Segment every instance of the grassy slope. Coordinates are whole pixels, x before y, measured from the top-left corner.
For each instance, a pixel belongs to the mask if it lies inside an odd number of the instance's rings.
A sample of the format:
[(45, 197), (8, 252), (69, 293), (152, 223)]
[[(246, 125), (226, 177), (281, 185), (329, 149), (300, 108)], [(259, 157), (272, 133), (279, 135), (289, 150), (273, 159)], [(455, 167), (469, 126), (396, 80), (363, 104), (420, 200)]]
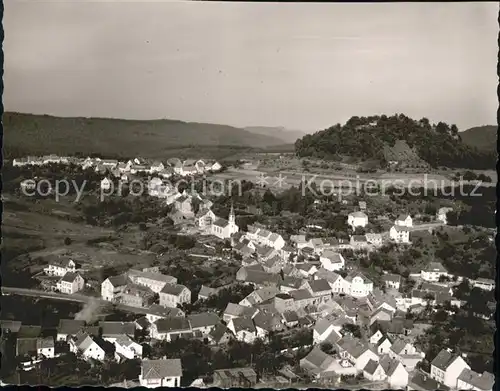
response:
[(41, 115), (35, 115), (16, 113), (5, 113), (3, 117), (5, 151), (7, 155), (56, 153), (63, 154), (72, 154), (79, 152), (86, 154), (93, 153), (117, 156), (135, 156), (139, 153), (146, 157), (162, 157), (170, 150), (188, 146), (229, 147), (264, 147), (283, 144), (281, 139), (269, 136), (254, 134), (244, 130), (224, 125), (197, 123), (189, 123), (172, 120), (155, 120), (143, 121), (95, 118), (64, 118)]
[(461, 138), (464, 143), (479, 148), (479, 149), (492, 150), (496, 149), (497, 135), (497, 126), (491, 125), (482, 126), (474, 127), (460, 133)]

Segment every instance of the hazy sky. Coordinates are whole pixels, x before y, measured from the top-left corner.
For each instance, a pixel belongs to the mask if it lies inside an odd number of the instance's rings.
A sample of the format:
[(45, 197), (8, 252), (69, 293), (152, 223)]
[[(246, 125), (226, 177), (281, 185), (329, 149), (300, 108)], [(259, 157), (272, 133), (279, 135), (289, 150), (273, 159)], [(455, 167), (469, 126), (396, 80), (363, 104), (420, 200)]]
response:
[(417, 119), (426, 116), (432, 121), (456, 123), (460, 129), (478, 125), (496, 123), (498, 7), (496, 3), (317, 4), (297, 3), (290, 4), (84, 1), (31, 1), (6, 0), (4, 17), (5, 89), (3, 98), (6, 110), (65, 116), (92, 116), (137, 119), (167, 118), (245, 126), (255, 125), (284, 126), (292, 129), (319, 130), (357, 115), (404, 113)]

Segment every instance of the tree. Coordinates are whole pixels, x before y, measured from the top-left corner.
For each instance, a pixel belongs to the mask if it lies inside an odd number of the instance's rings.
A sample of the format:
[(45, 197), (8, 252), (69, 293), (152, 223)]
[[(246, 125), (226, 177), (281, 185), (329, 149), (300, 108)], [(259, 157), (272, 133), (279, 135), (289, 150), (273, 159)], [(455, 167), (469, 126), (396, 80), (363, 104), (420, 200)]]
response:
[(64, 242), (65, 245), (67, 246), (71, 245), (72, 241), (72, 239), (68, 237), (65, 237)]

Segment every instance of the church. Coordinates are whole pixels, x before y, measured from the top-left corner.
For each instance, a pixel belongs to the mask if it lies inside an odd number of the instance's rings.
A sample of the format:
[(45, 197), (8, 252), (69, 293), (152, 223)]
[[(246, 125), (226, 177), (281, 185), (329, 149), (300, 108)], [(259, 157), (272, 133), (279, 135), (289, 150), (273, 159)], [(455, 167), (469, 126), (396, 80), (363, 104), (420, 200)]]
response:
[(227, 220), (220, 218), (216, 218), (212, 223), (210, 230), (211, 234), (221, 239), (228, 239), (235, 233), (239, 231), (239, 227), (235, 224), (235, 217), (234, 208), (232, 204), (230, 209), (229, 219)]

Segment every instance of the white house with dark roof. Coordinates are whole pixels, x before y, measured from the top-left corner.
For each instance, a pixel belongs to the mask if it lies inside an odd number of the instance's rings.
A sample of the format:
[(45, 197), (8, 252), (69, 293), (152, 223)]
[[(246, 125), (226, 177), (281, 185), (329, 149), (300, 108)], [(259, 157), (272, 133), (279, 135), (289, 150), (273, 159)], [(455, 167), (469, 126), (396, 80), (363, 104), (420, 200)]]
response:
[(115, 348), (115, 358), (119, 361), (123, 359), (135, 359), (137, 358), (142, 359), (143, 349), (142, 345), (134, 341), (133, 339), (126, 335), (122, 335), (117, 338), (113, 341)]
[(53, 358), (55, 357), (55, 345), (54, 338), (52, 337), (47, 337), (43, 338), (38, 338), (36, 342), (37, 355), (38, 357)]
[(200, 331), (204, 335), (208, 335), (215, 327), (221, 323), (221, 319), (214, 313), (207, 312), (203, 313), (191, 314), (187, 316), (192, 331)]
[(269, 334), (268, 333), (281, 331), (285, 328), (282, 322), (282, 317), (276, 314), (266, 313), (260, 311), (252, 318), (256, 330), (256, 334), (258, 338), (265, 340)]
[(146, 315), (147, 320), (151, 323), (153, 323), (157, 320), (172, 317), (184, 317), (185, 315), (183, 311), (177, 308), (164, 307), (158, 304), (152, 304), (148, 309)]
[(472, 282), (472, 286), (484, 290), (490, 291), (494, 289), (495, 289), (495, 282), (493, 279), (479, 278), (477, 279), (470, 282)]
[(347, 275), (344, 279), (346, 286), (346, 293), (351, 296), (356, 297), (366, 297), (369, 293), (373, 291), (373, 282), (364, 276), (363, 274), (354, 272)]
[(314, 275), (314, 279), (323, 279), (327, 281), (330, 285), (332, 292), (337, 293), (345, 293), (347, 288), (344, 280), (342, 276), (332, 271), (328, 270), (324, 268), (320, 268)]
[(143, 360), (141, 363), (141, 372), (139, 376), (139, 382), (142, 387), (152, 388), (163, 387), (180, 387), (182, 375), (182, 365), (180, 359), (161, 359), (159, 360)]
[(400, 275), (388, 273), (384, 274), (381, 278), (385, 286), (388, 288), (399, 290), (400, 289), (402, 277)]
[(186, 286), (179, 284), (165, 284), (161, 291), (159, 293), (159, 303), (161, 306), (174, 308), (185, 303), (191, 303), (191, 292)]
[(84, 359), (94, 359), (99, 361), (103, 361), (105, 357), (105, 351), (101, 345), (96, 339), (85, 332), (79, 332), (77, 335), (69, 339), (70, 351), (76, 354), (80, 352)]
[(363, 369), (363, 377), (368, 380), (374, 382), (379, 382), (384, 381), (387, 377), (384, 369), (380, 363), (380, 362), (372, 359), (371, 358)]
[(57, 258), (50, 261), (47, 267), (43, 269), (45, 274), (53, 276), (57, 276), (62, 277), (69, 272), (73, 272), (73, 273), (77, 271), (77, 266), (75, 262), (71, 259), (61, 259)]
[(134, 322), (110, 321), (99, 321), (99, 327), (101, 331), (102, 337), (105, 340), (112, 343), (118, 338), (125, 336), (134, 336), (135, 331), (136, 327)]
[(332, 289), (330, 285), (327, 280), (323, 279), (318, 279), (314, 280), (310, 280), (305, 283), (304, 286), (305, 289), (309, 290), (312, 296), (324, 302), (331, 298), (332, 293)]
[(84, 329), (85, 325), (85, 320), (65, 319), (60, 319), (59, 324), (57, 328), (57, 341), (67, 341), (69, 337), (75, 336), (79, 332)]
[(232, 318), (227, 325), (228, 329), (231, 330), (237, 340), (248, 343), (253, 343), (257, 337), (257, 331), (253, 322), (252, 318), (248, 317), (239, 317), (237, 318)]
[(259, 310), (255, 308), (241, 305), (233, 303), (229, 303), (223, 313), (223, 320), (228, 324), (233, 318), (244, 317), (248, 317), (253, 318)]
[(378, 355), (371, 349), (369, 345), (364, 343), (359, 340), (349, 336), (347, 336), (338, 341), (336, 345), (337, 346), (340, 357), (346, 359), (354, 365), (358, 371), (362, 371), (365, 367), (370, 359), (376, 361), (380, 360), (379, 359)]
[(195, 217), (195, 221), (198, 227), (203, 230), (210, 229), (213, 223), (217, 218), (213, 211), (211, 209), (207, 208), (200, 208), (200, 210), (196, 213)]
[(365, 227), (368, 223), (368, 217), (364, 212), (358, 211), (356, 212), (349, 213), (347, 222), (349, 226), (350, 226), (354, 229), (357, 227)]
[(366, 233), (365, 236), (367, 240), (368, 243), (372, 245), (377, 247), (382, 246), (383, 242), (383, 239), (381, 234), (379, 233)]
[(206, 300), (210, 297), (218, 294), (218, 292), (223, 288), (214, 288), (203, 285), (202, 285), (200, 290), (198, 293), (198, 300)]
[(439, 209), (436, 215), (437, 220), (442, 222), (445, 224), (447, 224), (447, 213), (452, 211), (454, 209), (450, 207), (443, 207)]
[(459, 356), (452, 353), (451, 350), (443, 349), (432, 361), (430, 375), (434, 380), (451, 388), (456, 388), (457, 384), (457, 380), (464, 369), (471, 369), (469, 365)]
[(78, 273), (71, 272), (67, 272), (57, 283), (57, 289), (62, 293), (73, 294), (83, 289), (85, 284), (83, 277)]
[(448, 272), (441, 263), (437, 262), (431, 262), (428, 267), (424, 268), (426, 269), (421, 270), (421, 276), (420, 276), (422, 280), (432, 282), (437, 282), (441, 276), (449, 276)]
[(128, 277), (125, 273), (121, 275), (108, 277), (101, 285), (101, 297), (103, 300), (116, 302), (120, 300), (120, 297), (126, 288), (129, 281)]
[(248, 231), (246, 235), (249, 240), (252, 240), (259, 244), (268, 246), (274, 248), (275, 250), (279, 250), (285, 246), (285, 242), (282, 236), (276, 233), (271, 232), (266, 229), (252, 225), (247, 226)]
[(250, 307), (252, 307), (267, 300), (274, 298), (280, 291), (277, 287), (273, 286), (268, 286), (270, 287), (265, 287), (255, 290), (248, 295), (244, 299), (240, 301), (239, 305)]
[(336, 340), (340, 340), (342, 336), (336, 331), (333, 323), (330, 319), (326, 318), (322, 318), (317, 320), (313, 329), (313, 341), (316, 345), (332, 338), (332, 333)]
[(329, 250), (324, 250), (320, 257), (320, 260), (322, 267), (330, 271), (335, 271), (343, 269), (345, 266), (345, 260), (340, 253)]
[(187, 336), (192, 336), (192, 331), (189, 322), (186, 318), (182, 317), (174, 317), (168, 318), (159, 319), (150, 325), (150, 336), (155, 339), (162, 340), (169, 342), (176, 338), (184, 335)]
[(148, 271), (141, 271), (133, 269), (130, 269), (128, 273), (129, 279), (135, 284), (149, 288), (152, 292), (159, 293), (166, 284), (177, 284), (177, 278), (159, 273)]
[(359, 235), (355, 234), (357, 235), (351, 235), (350, 240), (350, 245), (352, 249), (357, 250), (363, 249), (367, 249), (371, 246), (367, 239), (366, 235)]
[(397, 243), (410, 243), (410, 231), (407, 226), (403, 226), (393, 225), (389, 232), (390, 239)]
[(405, 227), (411, 228), (413, 225), (413, 221), (410, 215), (400, 214), (395, 221), (395, 224), (396, 226)]
[(465, 367), (459, 376), (457, 380), (457, 384), (456, 388), (460, 390), (488, 391), (492, 390), (495, 382), (495, 378), (494, 374), (488, 372), (484, 372), (481, 374), (466, 368)]

